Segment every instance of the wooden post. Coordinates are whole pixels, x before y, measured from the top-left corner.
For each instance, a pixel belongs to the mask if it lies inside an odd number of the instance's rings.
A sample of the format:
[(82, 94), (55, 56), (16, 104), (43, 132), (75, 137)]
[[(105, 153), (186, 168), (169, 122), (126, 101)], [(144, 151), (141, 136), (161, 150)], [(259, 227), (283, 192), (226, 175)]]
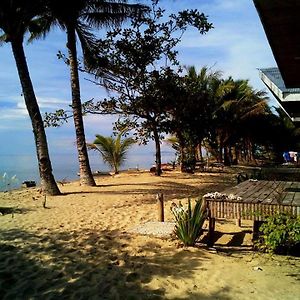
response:
[(211, 247), (214, 245), (214, 239), (215, 223), (215, 218), (213, 218), (209, 217), (209, 222), (208, 235), (208, 239), (207, 244), (210, 248)]
[(241, 227), (241, 219), (239, 218), (240, 219), (236, 219), (236, 225), (239, 227)]
[(260, 227), (263, 223), (263, 221), (260, 221), (254, 220), (253, 225), (253, 235), (252, 240), (254, 241), (258, 240), (259, 236), (259, 229)]
[(158, 221), (160, 222), (164, 222), (164, 206), (163, 195), (164, 194), (160, 193), (156, 195), (157, 202), (158, 216)]

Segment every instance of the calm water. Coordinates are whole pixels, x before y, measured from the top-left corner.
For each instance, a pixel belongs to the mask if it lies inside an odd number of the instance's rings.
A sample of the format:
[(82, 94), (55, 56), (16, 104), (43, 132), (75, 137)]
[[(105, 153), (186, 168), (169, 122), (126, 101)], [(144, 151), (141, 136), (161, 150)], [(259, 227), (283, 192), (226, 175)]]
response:
[[(12, 176), (16, 175), (18, 181), (11, 183), (12, 187), (15, 188), (19, 187), (23, 181), (33, 180), (39, 183), (39, 177), (37, 164), (35, 155), (0, 155), (0, 190), (5, 190), (7, 182)], [(53, 171), (56, 180), (61, 180), (64, 178), (71, 180), (78, 179), (77, 172), (79, 171), (76, 153), (50, 155), (51, 156)], [(150, 152), (145, 153), (137, 150), (128, 154), (127, 160), (121, 169), (135, 168), (137, 167), (141, 169), (149, 169), (155, 161), (154, 153)], [(89, 154), (92, 171), (110, 171), (109, 167), (104, 164), (99, 154), (91, 152)], [(162, 162), (169, 162), (174, 159), (174, 153), (171, 151), (162, 151)], [(6, 173), (7, 175), (5, 180), (3, 180), (3, 174)]]

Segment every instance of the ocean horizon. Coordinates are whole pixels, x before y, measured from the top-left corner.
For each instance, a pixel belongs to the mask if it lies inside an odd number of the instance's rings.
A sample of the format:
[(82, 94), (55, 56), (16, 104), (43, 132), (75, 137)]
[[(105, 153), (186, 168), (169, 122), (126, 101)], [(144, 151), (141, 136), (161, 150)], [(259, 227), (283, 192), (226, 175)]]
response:
[[(0, 191), (7, 190), (7, 183), (10, 182), (10, 189), (19, 188), (24, 181), (34, 181), (38, 184), (40, 183), (40, 179), (38, 170), (37, 157), (33, 154), (15, 154), (11, 155), (5, 154), (6, 155), (0, 154)], [(51, 155), (51, 159), (54, 177), (58, 181), (65, 179), (70, 181), (78, 179), (79, 166), (76, 152), (72, 153), (62, 153)], [(155, 154), (151, 152), (148, 153), (135, 151), (131, 153), (128, 153), (127, 158), (121, 168), (121, 170), (126, 170), (130, 168), (146, 169), (150, 169), (155, 162)], [(97, 171), (104, 172), (111, 171), (110, 167), (104, 163), (100, 155), (95, 152), (89, 152), (89, 156), (92, 173)], [(174, 158), (174, 153), (171, 149), (170, 151), (162, 151), (162, 162), (171, 162)], [(10, 181), (15, 176), (17, 180)], [(4, 179), (2, 176), (6, 174)]]

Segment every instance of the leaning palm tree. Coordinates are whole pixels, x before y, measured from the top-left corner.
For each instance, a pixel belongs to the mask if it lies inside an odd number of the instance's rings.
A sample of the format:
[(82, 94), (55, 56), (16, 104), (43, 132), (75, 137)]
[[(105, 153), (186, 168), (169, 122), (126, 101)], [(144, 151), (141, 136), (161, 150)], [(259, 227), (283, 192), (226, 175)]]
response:
[(119, 169), (122, 164), (125, 160), (128, 149), (135, 143), (135, 140), (131, 138), (127, 138), (121, 139), (123, 134), (124, 133), (120, 132), (115, 139), (113, 136), (107, 137), (100, 135), (96, 135), (96, 138), (92, 144), (88, 144), (88, 149), (99, 151), (101, 154), (104, 162), (108, 164), (113, 170), (115, 174), (119, 174)]
[(53, 26), (59, 26), (62, 30), (66, 31), (67, 37), (68, 59), (70, 70), (72, 97), (72, 102), (73, 116), (75, 127), (80, 173), (80, 184), (94, 186), (95, 185), (90, 166), (87, 152), (82, 114), (81, 100), (78, 67), (76, 42), (78, 37), (81, 44), (85, 61), (86, 63), (92, 55), (93, 57), (94, 41), (94, 37), (92, 33), (92, 29), (97, 29), (114, 25), (119, 25), (133, 14), (142, 11), (146, 8), (140, 5), (128, 4), (126, 0), (112, 0), (108, 1), (98, 0), (77, 0), (70, 3), (65, 1), (65, 3), (60, 0), (45, 0), (47, 11), (42, 21), (37, 24), (37, 29), (33, 37), (45, 36)]
[(34, 0), (30, 1), (14, 0), (0, 0), (0, 34), (2, 33), (0, 40), (3, 42), (8, 42), (11, 44), (12, 50), (16, 63), (18, 73), (21, 84), (25, 102), (31, 121), (34, 135), (40, 175), (43, 189), (46, 194), (53, 195), (58, 195), (60, 192), (53, 176), (51, 163), (49, 155), (47, 141), (42, 119), (37, 101), (30, 76), (24, 51), (23, 44), (24, 36), (37, 17), (43, 11), (42, 1)]

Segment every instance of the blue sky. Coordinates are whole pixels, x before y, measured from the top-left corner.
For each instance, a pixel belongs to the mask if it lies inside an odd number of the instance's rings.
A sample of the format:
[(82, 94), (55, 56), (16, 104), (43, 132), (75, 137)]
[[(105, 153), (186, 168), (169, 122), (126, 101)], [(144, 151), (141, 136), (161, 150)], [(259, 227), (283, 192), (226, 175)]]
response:
[[(257, 89), (266, 89), (258, 77), (257, 68), (275, 66), (273, 56), (254, 6), (252, 0), (173, 0), (161, 0), (161, 5), (169, 13), (188, 8), (196, 8), (207, 15), (215, 27), (205, 35), (201, 35), (191, 28), (187, 31), (178, 49), (179, 53), (179, 59), (182, 65), (195, 65), (198, 70), (203, 66), (208, 66), (223, 71), (225, 77), (231, 75), (236, 79), (249, 79), (251, 84)], [(0, 154), (28, 154), (35, 152), (30, 120), (26, 111), (14, 60), (11, 52), (10, 45), (3, 45), (0, 49)], [(39, 103), (42, 112), (55, 110), (57, 108), (66, 108), (70, 102), (70, 90), (68, 69), (63, 62), (57, 59), (56, 55), (59, 50), (65, 52), (65, 33), (58, 31), (50, 33), (46, 40), (37, 41), (29, 45), (25, 45), (25, 49), (31, 76)], [(70, 123), (60, 128), (51, 128), (46, 130), (51, 154), (76, 152), (74, 145), (75, 138), (72, 120)], [(87, 141), (92, 141), (96, 133), (108, 135), (112, 132), (112, 124), (115, 118), (109, 117), (90, 116), (85, 119), (85, 126)], [(86, 81), (81, 79), (82, 101), (92, 98), (100, 99), (105, 96), (106, 92)], [(148, 151), (147, 148), (140, 148), (136, 151)]]

